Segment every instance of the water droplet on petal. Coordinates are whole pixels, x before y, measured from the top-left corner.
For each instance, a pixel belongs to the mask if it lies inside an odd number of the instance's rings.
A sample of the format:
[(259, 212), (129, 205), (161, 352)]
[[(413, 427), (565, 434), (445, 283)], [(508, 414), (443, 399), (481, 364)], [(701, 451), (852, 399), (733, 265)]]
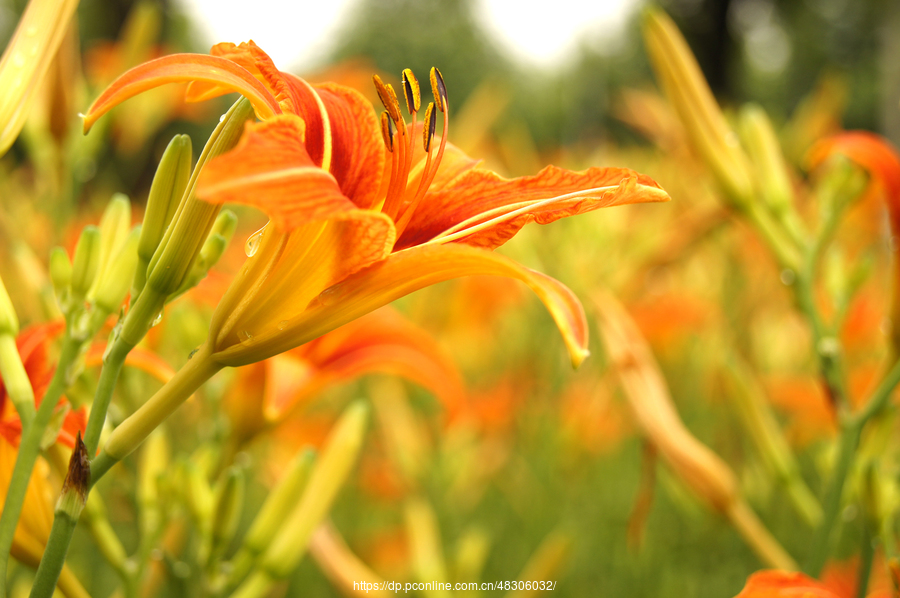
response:
[(224, 114), (222, 114), (219, 119), (219, 122), (223, 122), (225, 119), (226, 115)]
[(337, 301), (337, 297), (343, 285), (342, 283), (338, 283), (322, 291), (314, 300), (315, 303), (320, 306), (327, 307), (332, 305)]
[(786, 268), (781, 271), (780, 276), (780, 281), (786, 286), (791, 286), (795, 282), (796, 278), (795, 272), (792, 269)]
[(26, 57), (20, 52), (15, 52), (12, 58), (13, 65), (20, 68), (24, 66), (26, 62)]
[(163, 311), (160, 311), (152, 321), (151, 323), (151, 327), (154, 327), (159, 324), (163, 317)]
[(247, 257), (253, 257), (258, 250), (261, 243), (261, 240), (268, 224), (267, 224), (250, 236), (245, 245), (245, 253)]
[(250, 332), (246, 330), (242, 330), (242, 331), (238, 333), (239, 340), (242, 342), (251, 340), (253, 338), (251, 333)]
[(194, 349), (189, 353), (188, 359), (189, 360), (200, 350), (199, 347)]
[(277, 325), (278, 330), (282, 331), (285, 330), (289, 323), (287, 320), (281, 320)]

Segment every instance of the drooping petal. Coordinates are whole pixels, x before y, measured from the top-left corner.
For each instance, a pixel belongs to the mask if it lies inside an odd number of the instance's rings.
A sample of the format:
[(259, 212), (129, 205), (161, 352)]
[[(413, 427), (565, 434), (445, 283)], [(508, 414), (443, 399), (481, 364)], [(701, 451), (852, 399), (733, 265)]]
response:
[(900, 156), (895, 148), (883, 137), (867, 131), (851, 131), (838, 134), (818, 142), (809, 152), (808, 161), (813, 166), (820, 164), (829, 156), (835, 153), (842, 153), (868, 171), (876, 183), (883, 187), (894, 233), (900, 230)]
[(497, 275), (519, 279), (529, 286), (544, 303), (560, 329), (574, 365), (578, 366), (589, 353), (587, 349), (588, 330), (582, 305), (570, 290), (556, 280), (527, 268), (507, 258), (479, 249), (462, 245), (436, 245), (418, 247), (392, 254), (387, 258), (328, 288), (312, 300), (307, 307), (294, 317), (284, 320), (278, 328), (246, 340), (239, 345), (222, 346), (214, 358), (225, 365), (238, 365), (248, 362), (248, 357), (265, 358), (301, 345), (412, 292), (442, 281), (469, 275)]
[(604, 207), (634, 203), (667, 201), (669, 197), (651, 178), (624, 168), (591, 168), (582, 172), (574, 172), (549, 165), (536, 175), (509, 180), (485, 169), (472, 169), (459, 176), (442, 190), (428, 193), (416, 210), (406, 230), (397, 244), (397, 250), (426, 242), (443, 233), (454, 233), (447, 240), (488, 248), (496, 248), (511, 238), (523, 226), (529, 222), (544, 224), (566, 217)]
[(200, 81), (221, 85), (230, 91), (241, 93), (251, 102), (259, 118), (266, 119), (282, 112), (277, 101), (261, 82), (245, 69), (234, 62), (219, 57), (194, 54), (175, 54), (146, 62), (126, 72), (110, 85), (93, 103), (84, 118), (84, 131), (88, 132), (95, 121), (112, 108), (127, 99), (153, 88), (169, 83)]
[(314, 164), (307, 151), (304, 141), (304, 122), (295, 115), (283, 114), (262, 123), (249, 123), (240, 143), (233, 150), (210, 161), (205, 167), (198, 183), (198, 198), (214, 203), (234, 202), (257, 207), (266, 213), (276, 226), (285, 231), (289, 231), (303, 224), (324, 220), (338, 213), (355, 209), (354, 204), (343, 195), (334, 177)]
[[(283, 351), (263, 354), (256, 351), (256, 339), (280, 334), (289, 320), (299, 314), (308, 303), (322, 291), (364, 268), (385, 258), (390, 252), (395, 239), (395, 231), (392, 220), (382, 213), (369, 210), (350, 210), (339, 214), (326, 221), (303, 224), (287, 235), (274, 230), (265, 234), (258, 254), (250, 258), (237, 276), (213, 316), (211, 332), (216, 354), (232, 346), (239, 345), (230, 355), (241, 355), (242, 364), (265, 359)], [(261, 257), (276, 261), (262, 270), (255, 263)], [(277, 242), (282, 246), (268, 250), (269, 242)], [(259, 275), (243, 276), (245, 270), (249, 273), (258, 270)], [(231, 360), (227, 365), (238, 365)]]

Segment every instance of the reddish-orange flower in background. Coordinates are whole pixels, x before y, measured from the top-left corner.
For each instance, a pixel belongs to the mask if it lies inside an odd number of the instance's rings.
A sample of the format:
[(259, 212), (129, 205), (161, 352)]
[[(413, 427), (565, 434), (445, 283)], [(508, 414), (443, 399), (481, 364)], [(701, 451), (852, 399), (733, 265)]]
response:
[[(85, 117), (86, 128), (116, 104), (147, 89), (169, 82), (191, 82), (188, 98), (199, 101), (236, 90), (249, 99), (263, 123), (249, 124), (239, 146), (208, 164), (199, 182), (198, 197), (214, 203), (239, 202), (265, 210), (271, 222), (252, 245), (251, 255), (214, 314), (208, 348), (215, 361), (222, 365), (241, 365), (267, 358), (313, 339), (380, 306), (420, 288), (451, 278), (474, 274), (491, 274), (518, 278), (530, 286), (546, 304), (560, 328), (576, 365), (586, 356), (587, 330), (581, 305), (559, 282), (488, 251), (506, 242), (528, 221), (544, 222), (610, 205), (667, 200), (669, 196), (650, 178), (623, 168), (593, 168), (577, 173), (550, 166), (534, 176), (508, 180), (482, 168), (447, 142), (449, 100), (441, 74), (434, 68), (430, 76), (435, 101), (424, 110), (424, 126), (415, 126), (422, 102), (417, 81), (409, 70), (403, 72), (403, 98), (413, 123), (405, 123), (396, 93), (376, 76), (376, 87), (386, 108), (380, 128), (370, 105), (358, 92), (333, 84), (311, 85), (296, 76), (279, 71), (262, 49), (252, 43), (215, 45), (211, 55), (173, 55), (149, 62), (126, 73), (99, 97)], [(438, 113), (442, 113), (443, 129), (439, 142), (435, 135)]]

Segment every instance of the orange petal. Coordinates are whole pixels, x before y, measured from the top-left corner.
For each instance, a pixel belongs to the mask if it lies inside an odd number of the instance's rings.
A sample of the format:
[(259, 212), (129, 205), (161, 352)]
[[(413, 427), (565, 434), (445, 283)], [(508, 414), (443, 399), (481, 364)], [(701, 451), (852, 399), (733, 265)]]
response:
[(370, 102), (357, 91), (339, 85), (326, 83), (314, 87), (326, 107), (330, 120), (332, 151), (330, 171), (338, 182), (342, 191), (357, 207), (365, 209), (371, 208), (377, 200), (385, 159), (383, 142), (379, 130), (379, 125)]
[(749, 577), (745, 586), (735, 598), (840, 598), (833, 592), (826, 585), (811, 578), (801, 573), (776, 570), (768, 570), (754, 573)]
[(343, 195), (334, 177), (314, 164), (304, 144), (304, 122), (295, 115), (283, 114), (262, 123), (249, 123), (240, 143), (233, 150), (210, 161), (203, 170), (198, 185), (198, 198), (214, 203), (234, 202), (257, 207), (264, 211), (281, 230), (289, 231), (302, 224), (324, 220), (337, 213), (355, 209), (354, 204)]
[(351, 380), (366, 373), (379, 372), (403, 377), (420, 385), (435, 394), (449, 410), (456, 410), (464, 395), (462, 379), (453, 362), (446, 356), (432, 337), (393, 310), (381, 309), (337, 329), (295, 350), (265, 361), (271, 365), (267, 382), (267, 416), (271, 421), (286, 416), (291, 408), (318, 394), (322, 389), (330, 385)]
[(126, 72), (110, 85), (95, 101), (84, 118), (84, 129), (86, 133), (98, 118), (123, 101), (150, 89), (169, 83), (199, 81), (220, 85), (231, 91), (241, 93), (252, 103), (259, 117), (264, 120), (282, 111), (276, 100), (263, 84), (244, 68), (229, 60), (217, 57), (197, 54), (175, 54), (146, 62)]
[(349, 277), (324, 291), (309, 303), (308, 307), (297, 316), (282, 321), (277, 330), (258, 335), (235, 346), (224, 348), (214, 356), (221, 363), (228, 365), (241, 365), (250, 353), (262, 359), (297, 347), (412, 292), (439, 282), (468, 275), (497, 275), (519, 279), (528, 285), (544, 303), (560, 330), (575, 367), (589, 354), (587, 349), (588, 329), (582, 305), (570, 290), (556, 280), (527, 268), (507, 258), (479, 249), (462, 245), (435, 245), (418, 247), (392, 254), (386, 259)]
[(649, 177), (624, 168), (591, 168), (581, 173), (548, 166), (536, 175), (509, 180), (485, 169), (473, 169), (459, 176), (442, 190), (426, 194), (397, 245), (399, 250), (432, 240), (441, 233), (456, 232), (449, 240), (459, 240), (464, 243), (489, 248), (498, 247), (514, 236), (523, 225), (533, 221), (544, 224), (566, 217), (604, 207), (633, 203), (668, 201), (668, 195)]
[(239, 343), (236, 353), (243, 355), (244, 363), (259, 361), (284, 351), (260, 354), (256, 350), (256, 339), (280, 334), (289, 319), (298, 315), (310, 301), (325, 289), (366, 267), (385, 258), (390, 252), (395, 239), (395, 231), (392, 220), (382, 213), (369, 210), (349, 210), (326, 221), (305, 223), (286, 235), (275, 228), (264, 233), (258, 253), (249, 259), (235, 279), (213, 316), (211, 328), (217, 353)]
[(810, 151), (807, 159), (812, 168), (834, 153), (842, 153), (869, 172), (876, 183), (883, 186), (894, 232), (900, 231), (900, 157), (895, 147), (883, 137), (866, 131), (851, 131), (832, 136), (816, 143)]

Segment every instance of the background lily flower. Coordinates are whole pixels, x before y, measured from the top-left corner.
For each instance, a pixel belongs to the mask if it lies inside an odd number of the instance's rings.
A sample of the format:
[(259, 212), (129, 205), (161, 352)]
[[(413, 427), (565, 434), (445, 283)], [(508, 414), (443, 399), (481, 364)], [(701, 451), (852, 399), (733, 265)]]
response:
[(278, 425), (296, 413), (312, 398), (330, 385), (348, 382), (364, 374), (377, 372), (400, 376), (426, 387), (441, 400), (448, 411), (454, 411), (463, 399), (462, 381), (456, 369), (430, 336), (394, 311), (386, 308), (374, 312), (298, 348), (239, 370), (237, 379), (223, 399), (223, 407), (230, 414), (236, 442), (245, 442), (267, 428)]

